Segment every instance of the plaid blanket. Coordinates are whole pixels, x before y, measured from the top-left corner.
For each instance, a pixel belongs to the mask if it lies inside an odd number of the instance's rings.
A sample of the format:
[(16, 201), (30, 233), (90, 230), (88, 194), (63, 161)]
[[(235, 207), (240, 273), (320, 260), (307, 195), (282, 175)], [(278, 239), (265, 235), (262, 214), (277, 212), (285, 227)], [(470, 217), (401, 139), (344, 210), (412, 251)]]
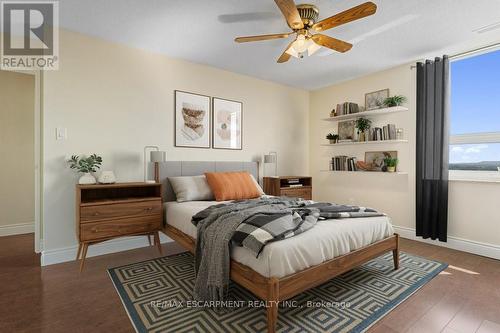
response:
[(192, 217), (192, 222), (197, 228), (195, 259), (196, 280), (193, 295), (194, 299), (200, 301), (210, 301), (225, 300), (228, 288), (229, 280), (230, 244), (242, 246), (254, 253), (257, 258), (267, 243), (295, 236), (312, 228), (319, 219), (378, 216), (383, 215), (373, 210), (355, 206), (348, 206), (325, 203), (316, 203), (299, 199), (272, 197), (266, 198), (238, 201), (210, 206)]
[(231, 239), (235, 245), (244, 247), (253, 252), (257, 258), (267, 243), (281, 240), (295, 236), (314, 227), (318, 219), (329, 219), (352, 218), (379, 216), (384, 215), (370, 208), (354, 206), (338, 205), (327, 203), (312, 203), (309, 201), (300, 200), (284, 201), (290, 199), (280, 199), (291, 209), (280, 213), (257, 213), (244, 220), (237, 228)]
[(266, 244), (270, 242), (277, 241), (292, 237), (308, 230), (315, 225), (319, 217), (319, 209), (315, 208), (295, 207), (291, 205), (290, 210), (283, 212), (271, 214), (263, 213), (257, 213), (243, 221), (237, 228), (231, 239), (233, 244), (247, 248), (258, 257)]

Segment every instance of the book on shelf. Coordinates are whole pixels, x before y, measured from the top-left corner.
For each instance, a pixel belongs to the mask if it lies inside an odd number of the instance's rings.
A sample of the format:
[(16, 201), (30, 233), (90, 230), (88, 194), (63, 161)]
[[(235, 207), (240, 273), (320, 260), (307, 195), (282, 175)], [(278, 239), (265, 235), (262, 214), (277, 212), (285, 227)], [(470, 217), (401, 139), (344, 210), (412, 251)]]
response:
[(303, 184), (289, 184), (288, 187), (294, 188), (299, 187), (303, 187)]
[(336, 116), (338, 116), (352, 114), (360, 112), (360, 108), (358, 104), (350, 102), (345, 102), (341, 104), (337, 104), (336, 109)]
[(338, 155), (340, 156), (336, 156), (332, 157), (332, 159), (330, 163), (330, 170), (335, 171), (357, 171), (356, 160), (356, 158), (343, 155)]
[(368, 136), (369, 141), (377, 141), (392, 140), (396, 140), (397, 138), (396, 125), (394, 124), (387, 124), (387, 125), (380, 127), (374, 127), (369, 129)]
[(396, 132), (396, 128), (395, 124), (388, 124), (389, 139), (392, 140), (396, 140), (397, 138)]

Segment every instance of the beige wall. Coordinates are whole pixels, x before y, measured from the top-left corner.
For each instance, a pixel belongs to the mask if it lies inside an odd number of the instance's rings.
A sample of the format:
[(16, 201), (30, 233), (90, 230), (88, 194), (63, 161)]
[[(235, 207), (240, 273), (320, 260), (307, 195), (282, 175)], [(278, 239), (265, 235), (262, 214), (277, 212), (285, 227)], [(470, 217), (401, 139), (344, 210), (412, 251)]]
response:
[[(408, 64), (315, 91), (310, 95), (310, 171), (314, 180), (314, 199), (370, 206), (387, 213), (393, 220), (394, 225), (400, 228), (400, 232), (414, 236), (415, 222), (415, 175), (416, 117), (415, 113), (416, 103), (415, 71)], [(400, 94), (407, 96), (409, 112), (398, 113), (374, 118), (377, 124), (395, 123), (399, 127), (404, 128), (405, 137), (410, 143), (386, 144), (377, 144), (356, 146), (323, 147), (319, 144), (328, 142), (323, 137), (330, 131), (338, 131), (335, 124), (319, 120), (328, 116), (331, 109), (339, 102), (348, 101), (356, 102), (364, 105), (364, 93), (389, 87), (391, 95)], [(490, 245), (488, 255), (500, 252), (499, 218), (496, 212), (496, 205), (500, 196), (500, 183), (489, 183), (450, 181), (449, 190), (449, 212), (448, 233), (451, 238), (469, 241), (469, 244)], [(362, 160), (366, 150), (398, 150), (400, 161), (399, 170), (408, 172), (408, 175), (330, 173), (319, 171), (328, 168), (328, 159), (335, 155), (354, 155)]]
[(0, 235), (6, 235), (21, 232), (32, 231), (34, 224), (34, 140), (34, 129), (35, 83), (34, 76), (15, 72), (0, 71), (0, 156), (2, 156), (0, 178)]
[[(332, 201), (342, 203), (352, 203), (373, 207), (388, 213), (396, 226), (413, 227), (415, 223), (414, 215), (415, 185), (415, 170), (413, 157), (415, 153), (415, 73), (411, 70), (409, 64), (312, 92), (310, 104), (310, 153), (311, 159), (310, 170), (314, 180), (314, 199)], [(398, 127), (404, 128), (404, 134), (409, 143), (385, 144), (370, 144), (359, 146), (324, 147), (319, 145), (327, 142), (325, 135), (330, 132), (337, 132), (337, 124), (319, 120), (328, 116), (331, 110), (338, 103), (349, 101), (364, 105), (364, 93), (389, 88), (391, 95), (400, 94), (408, 97), (409, 112), (396, 113), (391, 115), (385, 115), (374, 118), (372, 126), (381, 126), (392, 122)], [(397, 150), (400, 163), (398, 167), (400, 171), (407, 171), (408, 175), (375, 174), (371, 173), (332, 173), (319, 171), (328, 169), (328, 163), (332, 156), (339, 155), (354, 155), (360, 160), (364, 160), (364, 152), (371, 151), (385, 150)]]
[[(44, 111), (44, 247), (46, 251), (74, 246), (76, 242), (74, 227), (74, 185), (78, 178), (66, 165), (65, 160), (69, 155), (95, 153), (102, 155), (104, 162), (103, 169), (114, 169), (119, 181), (143, 180), (142, 150), (145, 145), (158, 145), (166, 151), (168, 160), (237, 160), (250, 161), (269, 151), (278, 151), (280, 174), (308, 174), (309, 92), (209, 67), (172, 59), (164, 56), (61, 30), (60, 39), (60, 70), (45, 73), (43, 82), (44, 90), (43, 106)], [(243, 101), (243, 151), (205, 149), (174, 148), (173, 119), (174, 93), (176, 89), (235, 100)], [(55, 141), (55, 127), (66, 127), (68, 135), (67, 140)]]

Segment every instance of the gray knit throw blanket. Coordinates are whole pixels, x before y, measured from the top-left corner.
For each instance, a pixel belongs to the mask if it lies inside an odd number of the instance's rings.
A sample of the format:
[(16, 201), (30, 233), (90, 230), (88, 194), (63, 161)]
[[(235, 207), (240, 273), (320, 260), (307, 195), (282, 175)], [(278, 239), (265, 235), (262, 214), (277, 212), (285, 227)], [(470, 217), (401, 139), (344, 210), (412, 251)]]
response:
[(195, 259), (196, 280), (192, 298), (198, 301), (224, 301), (227, 297), (229, 282), (231, 239), (236, 229), (245, 219), (259, 213), (269, 214), (291, 212), (290, 206), (300, 206), (304, 203), (294, 199), (272, 198), (262, 198), (215, 205), (210, 207), (193, 216), (193, 222), (197, 227), (197, 233)]

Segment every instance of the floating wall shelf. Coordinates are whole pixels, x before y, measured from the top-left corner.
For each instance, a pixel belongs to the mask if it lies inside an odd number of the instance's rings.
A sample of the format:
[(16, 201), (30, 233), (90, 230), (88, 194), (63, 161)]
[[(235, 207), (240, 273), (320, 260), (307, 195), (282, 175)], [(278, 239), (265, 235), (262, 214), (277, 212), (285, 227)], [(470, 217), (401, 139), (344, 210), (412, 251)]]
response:
[(406, 143), (409, 141), (407, 140), (380, 140), (376, 141), (364, 141), (360, 142), (356, 141), (350, 142), (341, 142), (333, 144), (321, 144), (321, 146), (333, 146), (331, 147), (337, 146), (354, 145), (358, 145), (377, 144), (381, 144), (402, 143)]
[(395, 107), (384, 108), (367, 111), (360, 112), (356, 113), (337, 116), (336, 117), (322, 118), (322, 120), (327, 121), (337, 121), (342, 120), (355, 119), (361, 117), (365, 117), (369, 118), (374, 116), (394, 113), (401, 112), (405, 112), (409, 110), (408, 108), (401, 106), (397, 106)]
[(378, 175), (382, 174), (393, 175), (406, 175), (409, 173), (407, 172), (390, 172), (370, 171), (351, 171), (331, 170), (320, 170), (321, 172), (338, 173), (347, 173), (366, 174), (373, 174)]

